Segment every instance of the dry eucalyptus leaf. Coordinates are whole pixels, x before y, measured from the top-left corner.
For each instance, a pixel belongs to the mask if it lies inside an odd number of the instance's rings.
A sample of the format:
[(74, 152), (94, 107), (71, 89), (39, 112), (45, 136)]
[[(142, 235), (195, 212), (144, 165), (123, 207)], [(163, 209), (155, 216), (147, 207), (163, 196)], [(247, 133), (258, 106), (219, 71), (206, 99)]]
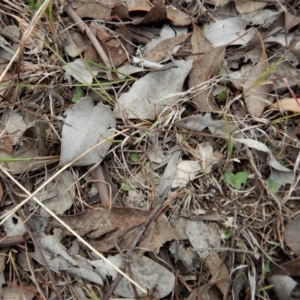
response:
[[(41, 199), (44, 195), (46, 201), (44, 205), (57, 215), (63, 215), (73, 204), (74, 199), (75, 195), (75, 182), (71, 172), (67, 170), (65, 170), (47, 185), (40, 194), (37, 195), (37, 198), (41, 201), (45, 201)], [(49, 213), (42, 208), (40, 208), (40, 215), (46, 217), (50, 217)], [(52, 192), (56, 193), (47, 200), (47, 194), (51, 194)], [(29, 201), (31, 201), (35, 203), (34, 199)]]
[(280, 164), (275, 158), (268, 147), (263, 143), (252, 139), (234, 139), (236, 138), (232, 139), (237, 142), (242, 143), (246, 145), (250, 148), (253, 148), (259, 151), (261, 151), (267, 153), (268, 155), (267, 163), (273, 168), (283, 172), (291, 172), (291, 170)]
[(299, 257), (300, 257), (300, 238), (299, 234), (300, 228), (300, 217), (298, 217), (292, 221), (285, 229), (284, 234), (284, 238), (286, 243), (293, 252)]
[(265, 7), (268, 4), (265, 2), (261, 1), (243, 0), (235, 0), (235, 4), (237, 11), (243, 14), (251, 13), (259, 10)]
[(27, 285), (23, 283), (22, 284), (22, 289), (20, 289), (20, 286), (12, 286), (14, 285), (7, 286), (3, 288), (1, 296), (2, 296), (1, 299), (6, 300), (14, 299), (15, 300), (28, 300), (35, 299), (36, 295), (38, 294), (38, 290), (36, 286), (37, 285)]
[(192, 58), (195, 63), (199, 58), (199, 55), (203, 54), (213, 49), (212, 45), (210, 44), (204, 35), (202, 31), (197, 25), (193, 25), (193, 32), (191, 38), (192, 53), (198, 55), (191, 55), (190, 58), (191, 60)]
[[(159, 36), (155, 35), (153, 37), (150, 42), (148, 42), (144, 49), (143, 48), (145, 54), (143, 57), (145, 60), (149, 60), (149, 58), (147, 58), (144, 56), (164, 41), (172, 39), (172, 38), (181, 36), (186, 34), (187, 32), (187, 27), (172, 27), (168, 25), (165, 25), (161, 30)], [(171, 49), (170, 49), (168, 50), (173, 50)]]
[[(139, 243), (138, 246), (143, 252), (147, 251), (152, 252), (158, 254), (160, 249), (165, 242), (173, 240), (178, 240), (178, 236), (174, 228), (170, 226), (167, 217), (162, 213), (155, 221), (150, 224), (144, 236)], [(121, 249), (128, 249), (131, 245), (139, 230), (130, 231), (124, 234), (121, 241), (119, 245)]]
[(300, 99), (298, 98), (297, 100), (293, 98), (284, 98), (286, 99), (282, 99), (276, 102), (271, 105), (270, 104), (270, 108), (274, 108), (278, 110), (282, 110), (294, 112), (300, 112)]
[(103, 20), (109, 17), (111, 12), (111, 9), (113, 6), (117, 1), (111, 0), (109, 0), (102, 3), (94, 1), (90, 2), (86, 2), (84, 1), (80, 3), (77, 7), (76, 12), (80, 18), (88, 18), (100, 20), (102, 19)]
[(243, 87), (244, 98), (249, 112), (253, 116), (260, 117), (268, 103), (268, 98), (270, 90), (270, 84), (267, 84), (264, 82), (265, 78), (260, 79), (261, 76), (267, 72), (268, 68), (268, 58), (265, 52), (265, 49), (262, 49), (262, 53), (259, 61), (257, 65), (250, 69), (245, 75), (245, 79)]
[(186, 233), (190, 242), (195, 250), (196, 250), (201, 258), (204, 259), (209, 256), (209, 251), (203, 249), (215, 247), (219, 248), (221, 243), (221, 236), (216, 224), (212, 223), (208, 224), (202, 221), (198, 221), (188, 220), (186, 223)]
[(90, 84), (92, 83), (94, 78), (98, 73), (102, 71), (99, 67), (93, 64), (86, 62), (81, 59), (77, 59), (72, 62), (67, 64), (62, 67), (65, 71), (66, 73), (70, 75), (74, 78), (79, 82), (83, 84)]
[[(119, 238), (122, 238), (127, 231), (145, 222), (145, 221), (149, 214), (150, 213), (142, 210), (122, 207), (123, 208), (115, 207), (109, 208), (105, 206), (97, 205), (93, 209), (89, 209), (78, 215), (70, 216), (63, 216), (60, 218), (81, 236), (88, 235), (88, 237), (95, 240), (90, 240), (91, 244), (100, 252), (105, 252), (115, 247), (115, 243), (118, 242)], [(64, 234), (68, 234), (67, 230)]]
[[(133, 252), (130, 258), (130, 265), (134, 280), (138, 283), (143, 287), (147, 287), (150, 291), (157, 299), (161, 299), (166, 296), (173, 291), (175, 278), (172, 272), (169, 271), (161, 265), (146, 257), (138, 253)], [(101, 272), (101, 277), (111, 276), (115, 278), (117, 274), (116, 270), (102, 260), (99, 260), (90, 262), (96, 269), (97, 271)], [(132, 286), (124, 277), (115, 290), (116, 294), (126, 298), (135, 298), (132, 288)], [(108, 260), (114, 264), (115, 266), (120, 267), (122, 260), (122, 258), (120, 254), (108, 257)], [(137, 291), (139, 295), (143, 292), (138, 289)]]
[(220, 66), (222, 66), (224, 59), (225, 51), (224, 47), (220, 47), (211, 50), (203, 55), (194, 65), (190, 73), (189, 80), (189, 88), (194, 88), (198, 92), (193, 96), (193, 100), (199, 110), (204, 111), (210, 111), (219, 110), (218, 105), (214, 101), (213, 95), (210, 88), (208, 87), (203, 90), (198, 87), (205, 82), (211, 79), (211, 77), (221, 72)]
[(183, 84), (192, 67), (192, 60), (181, 60), (176, 62), (176, 66), (172, 63), (168, 65), (170, 68), (163, 71), (151, 72), (135, 82), (128, 93), (123, 93), (118, 100), (114, 110), (115, 115), (119, 117), (124, 116), (130, 119), (146, 119), (155, 120), (165, 107), (170, 106), (176, 103), (180, 96), (175, 93), (183, 92), (182, 91)]
[(64, 42), (64, 49), (69, 56), (74, 57), (79, 56), (84, 50), (87, 47), (88, 43), (87, 39), (80, 33), (78, 32), (71, 32), (67, 31), (66, 34), (66, 38)]
[(254, 28), (246, 29), (248, 22), (244, 19), (240, 17), (234, 17), (232, 18), (226, 18), (228, 19), (218, 21), (209, 26), (204, 32), (206, 39), (215, 47), (230, 45), (245, 45), (253, 38), (255, 34)]
[(167, 18), (172, 25), (175, 26), (187, 26), (191, 24), (191, 20), (188, 15), (183, 12), (180, 10), (172, 6), (167, 6)]
[(147, 60), (154, 62), (160, 62), (167, 57), (169, 53), (173, 53), (172, 49), (173, 50), (175, 46), (184, 42), (190, 35), (189, 32), (188, 34), (184, 34), (167, 39), (163, 40), (144, 55), (144, 59)]
[(63, 127), (62, 134), (62, 141), (60, 162), (59, 165), (62, 166), (70, 162), (97, 144), (102, 141), (102, 144), (78, 160), (73, 164), (76, 166), (81, 166), (90, 165), (102, 161), (109, 149), (112, 143), (110, 137), (115, 133), (116, 121), (110, 109), (99, 102), (96, 106), (91, 98), (82, 98), (72, 109), (68, 114)]
[(290, 277), (291, 276), (279, 275), (275, 275), (269, 278), (268, 279), (269, 283), (273, 285), (274, 290), (278, 300), (294, 300), (298, 298), (293, 298), (292, 299), (291, 294), (293, 290), (297, 285), (297, 282)]

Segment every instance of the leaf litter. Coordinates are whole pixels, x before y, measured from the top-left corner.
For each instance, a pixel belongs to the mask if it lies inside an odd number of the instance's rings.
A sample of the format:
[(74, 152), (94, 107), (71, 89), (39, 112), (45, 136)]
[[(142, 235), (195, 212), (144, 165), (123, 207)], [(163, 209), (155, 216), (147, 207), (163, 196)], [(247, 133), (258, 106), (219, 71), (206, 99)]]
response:
[[(166, 2), (162, 0), (121, 2), (114, 0), (103, 3), (78, 1), (74, 6), (47, 0), (42, 3), (33, 1), (8, 3), (0, 7), (3, 17), (0, 33), (0, 112), (1, 128), (0, 144), (2, 239), (3, 258), (1, 262), (0, 292), (2, 298), (31, 298), (35, 295), (43, 299), (68, 297), (108, 299), (112, 297), (164, 299), (245, 299), (244, 294), (250, 299), (293, 299), (297, 296), (299, 260), (297, 237), (299, 226), (299, 57), (299, 7), (290, 1), (275, 3), (251, 1), (201, 1)], [(51, 282), (46, 289), (41, 283), (41, 277)], [(33, 199), (25, 198), (21, 185)], [(125, 272), (127, 277), (122, 279), (121, 272)], [(59, 221), (52, 218), (54, 212)]]

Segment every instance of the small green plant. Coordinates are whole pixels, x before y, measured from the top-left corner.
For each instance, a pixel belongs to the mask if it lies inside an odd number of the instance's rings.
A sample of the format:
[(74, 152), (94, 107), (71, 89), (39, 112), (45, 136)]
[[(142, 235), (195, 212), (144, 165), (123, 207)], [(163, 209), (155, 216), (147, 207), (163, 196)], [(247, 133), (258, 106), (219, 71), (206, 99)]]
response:
[(218, 101), (221, 103), (225, 103), (226, 99), (227, 99), (227, 95), (226, 92), (221, 92), (217, 97)]
[(262, 274), (264, 276), (266, 276), (267, 272), (268, 273), (270, 269), (270, 260), (267, 260), (264, 267)]
[(75, 89), (75, 94), (72, 98), (72, 102), (77, 103), (84, 95), (83, 91), (80, 86), (76, 86)]
[(124, 192), (128, 192), (130, 189), (129, 185), (125, 184), (127, 183), (122, 182), (121, 185), (121, 190)]
[(142, 155), (140, 154), (134, 153), (130, 155), (130, 158), (132, 162), (137, 163), (140, 159)]
[(269, 179), (266, 180), (266, 183), (270, 191), (275, 194), (278, 192), (279, 188), (279, 186), (277, 182), (275, 182), (269, 178)]
[(241, 189), (243, 184), (245, 184), (248, 178), (248, 174), (245, 172), (239, 172), (235, 174), (231, 172), (226, 172), (224, 176), (224, 181), (228, 184), (236, 189)]
[(232, 237), (233, 233), (232, 230), (228, 229), (226, 229), (222, 231), (222, 235), (223, 239), (227, 240)]
[(180, 145), (182, 143), (184, 139), (184, 137), (182, 133), (177, 133), (177, 140)]
[(232, 139), (231, 132), (229, 124), (227, 117), (227, 116), (224, 110), (222, 110), (223, 116), (225, 122), (226, 130), (228, 134), (227, 145), (228, 157), (229, 159), (233, 151), (233, 144)]

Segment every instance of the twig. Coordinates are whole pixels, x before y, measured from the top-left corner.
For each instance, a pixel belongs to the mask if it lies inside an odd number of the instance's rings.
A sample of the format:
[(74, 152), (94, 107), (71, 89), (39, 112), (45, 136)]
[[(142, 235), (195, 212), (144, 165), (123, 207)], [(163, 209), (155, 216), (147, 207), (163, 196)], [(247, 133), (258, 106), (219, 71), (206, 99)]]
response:
[(109, 192), (109, 186), (106, 182), (105, 178), (101, 164), (100, 164), (91, 170), (91, 174), (95, 183), (97, 189), (99, 193), (100, 201), (101, 199), (101, 204), (105, 205), (110, 207), (112, 204), (111, 198), (113, 198), (109, 196), (113, 193)]
[(95, 48), (95, 49), (100, 56), (103, 61), (104, 65), (108, 68), (112, 69), (112, 65), (109, 59), (96, 37), (91, 30), (83, 21), (77, 14), (70, 5), (68, 5), (65, 10), (71, 19), (75, 22), (77, 26), (83, 34), (87, 36)]
[[(150, 213), (147, 219), (141, 227), (141, 229), (134, 240), (132, 244), (128, 250), (124, 258), (120, 267), (120, 270), (125, 271), (126, 263), (127, 260), (129, 256), (130, 256), (147, 228), (153, 220), (162, 207), (164, 203), (163, 199), (164, 200), (170, 190), (170, 185), (165, 191), (161, 198), (161, 200)], [(114, 291), (118, 285), (122, 278), (122, 276), (119, 272), (118, 274), (102, 299), (103, 300), (109, 300)]]
[(26, 241), (29, 237), (23, 235), (19, 235), (10, 237), (8, 236), (0, 235), (0, 248), (5, 247), (11, 246), (18, 245), (22, 243), (26, 242)]

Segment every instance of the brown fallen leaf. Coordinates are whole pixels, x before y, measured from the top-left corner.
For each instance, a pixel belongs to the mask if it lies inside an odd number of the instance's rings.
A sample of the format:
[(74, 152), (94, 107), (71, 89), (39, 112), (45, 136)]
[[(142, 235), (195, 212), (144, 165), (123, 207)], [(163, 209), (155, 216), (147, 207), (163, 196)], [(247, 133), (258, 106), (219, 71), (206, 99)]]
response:
[(187, 34), (183, 34), (164, 40), (151, 49), (145, 54), (143, 58), (150, 61), (155, 62), (159, 62), (163, 60), (163, 59), (167, 57), (168, 53), (170, 53), (175, 46), (184, 42), (190, 35), (189, 33)]
[[(149, 227), (146, 231), (142, 240), (139, 242), (138, 247), (143, 250), (152, 252), (159, 253), (160, 248), (165, 242), (173, 240), (178, 240), (178, 236), (174, 228), (169, 225), (167, 217), (162, 213), (155, 221), (151, 223)], [(140, 228), (135, 228), (138, 229), (133, 231), (125, 234), (122, 240), (119, 245), (123, 249), (128, 249), (132, 243), (136, 235)]]
[(192, 58), (195, 63), (199, 58), (199, 55), (202, 55), (213, 49), (212, 45), (209, 42), (204, 35), (202, 31), (198, 26), (193, 23), (193, 32), (191, 37), (191, 41), (192, 53), (198, 55), (191, 55), (190, 58), (191, 60)]
[(247, 106), (249, 112), (251, 116), (257, 117), (261, 116), (264, 110), (267, 105), (268, 96), (270, 91), (270, 84), (264, 84), (264, 78), (260, 79), (261, 76), (267, 72), (268, 68), (268, 58), (266, 54), (264, 46), (262, 41), (262, 53), (259, 62), (245, 74), (245, 80), (243, 86), (243, 90), (245, 102)]
[(298, 98), (297, 97), (298, 102), (293, 98), (284, 98), (270, 105), (269, 108), (275, 108), (275, 109), (288, 111), (295, 112), (300, 112), (300, 99)]
[(235, 6), (237, 10), (239, 13), (243, 13), (245, 14), (254, 12), (260, 10), (266, 6), (268, 4), (265, 2), (261, 1), (243, 0), (235, 0)]
[(295, 219), (289, 224), (287, 226), (284, 233), (284, 238), (286, 243), (291, 250), (299, 257), (300, 257), (300, 237), (299, 233), (300, 229), (300, 217), (298, 217)]
[(281, 275), (294, 276), (299, 277), (300, 275), (300, 257), (296, 259), (294, 259), (292, 260), (274, 267), (274, 268), (269, 271), (266, 276), (266, 278), (268, 278), (275, 275)]
[[(100, 252), (106, 252), (115, 247), (116, 243), (121, 249), (125, 249), (130, 246), (139, 230), (138, 226), (144, 223), (148, 217), (150, 212), (137, 209), (120, 207), (113, 207), (109, 209), (107, 206), (97, 205), (92, 209), (88, 209), (84, 212), (78, 215), (68, 216), (63, 216), (60, 218), (81, 236), (87, 235), (91, 239), (90, 244)], [(157, 220), (152, 223), (146, 233), (144, 238), (138, 245), (146, 250), (157, 252), (163, 243), (171, 239), (176, 239), (176, 234), (170, 228), (168, 231), (168, 223), (165, 216), (160, 216)], [(66, 229), (63, 234), (69, 234)]]
[(11, 141), (10, 137), (6, 134), (4, 132), (5, 129), (4, 128), (1, 124), (0, 127), (1, 136), (0, 143), (0, 149), (6, 152), (11, 154), (13, 151), (12, 141)]
[(224, 296), (225, 295), (226, 295), (228, 291), (230, 279), (230, 276), (227, 268), (223, 261), (219, 256), (216, 251), (210, 251), (210, 256), (206, 257), (205, 261), (210, 271), (212, 277), (211, 280), (212, 282), (217, 281), (218, 283), (216, 284)]
[(187, 26), (191, 24), (191, 20), (188, 16), (188, 15), (183, 12), (172, 6), (167, 6), (167, 18), (173, 26)]
[(127, 20), (133, 20), (129, 17), (132, 15), (138, 14), (139, 15), (143, 14), (146, 15), (139, 20), (133, 23), (135, 25), (139, 25), (153, 23), (168, 19), (167, 18), (167, 14), (166, 7), (164, 4), (163, 0), (157, 0), (154, 7), (140, 6), (138, 6), (128, 7), (122, 4), (116, 4), (113, 8), (111, 14), (112, 17), (116, 17), (124, 21)]
[[(196, 87), (202, 83), (209, 80), (213, 76), (220, 72), (220, 67), (224, 59), (225, 51), (225, 47), (218, 47), (209, 52), (205, 53), (196, 63), (190, 73), (189, 82), (189, 88)], [(206, 89), (203, 91), (199, 91), (193, 98), (194, 103), (200, 111), (213, 111), (220, 109), (214, 101), (213, 96), (210, 89)]]
[(118, 1), (112, 0), (114, 1), (105, 1), (105, 3), (95, 2), (97, 1), (87, 2), (81, 2), (77, 7), (76, 12), (80, 18), (90, 18), (99, 20), (100, 19), (104, 20), (105, 19), (110, 16), (112, 6)]

